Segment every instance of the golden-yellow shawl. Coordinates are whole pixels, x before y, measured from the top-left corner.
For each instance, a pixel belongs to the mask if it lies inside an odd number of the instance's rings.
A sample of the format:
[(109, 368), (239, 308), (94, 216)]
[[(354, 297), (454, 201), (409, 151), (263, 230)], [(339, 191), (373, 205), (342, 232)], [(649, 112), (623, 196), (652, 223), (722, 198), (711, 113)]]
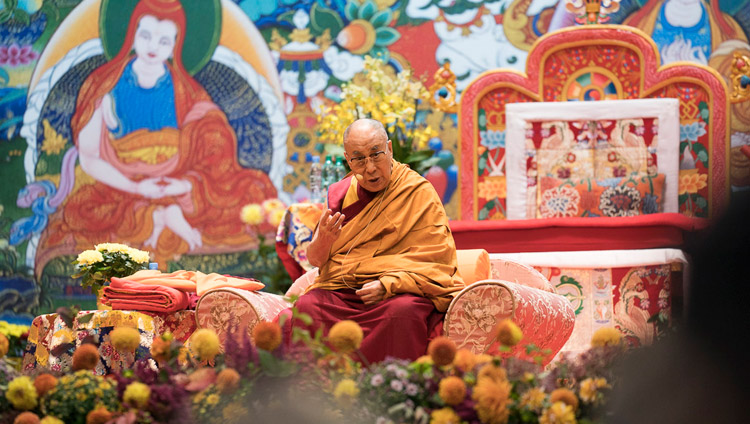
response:
[[(410, 293), (430, 299), (439, 311), (444, 312), (457, 292), (463, 288), (464, 283), (458, 273), (455, 244), (448, 225), (448, 219), (441, 201), (431, 184), (424, 178), (401, 163), (394, 161), (392, 175), (388, 186), (370, 201), (368, 205), (343, 227), (340, 236), (332, 246), (330, 259), (320, 268), (318, 278), (309, 289), (318, 288), (333, 290), (348, 288), (359, 289), (365, 283), (379, 279), (387, 290), (386, 298), (397, 294)], [(352, 184), (349, 190), (356, 190), (356, 185)]]

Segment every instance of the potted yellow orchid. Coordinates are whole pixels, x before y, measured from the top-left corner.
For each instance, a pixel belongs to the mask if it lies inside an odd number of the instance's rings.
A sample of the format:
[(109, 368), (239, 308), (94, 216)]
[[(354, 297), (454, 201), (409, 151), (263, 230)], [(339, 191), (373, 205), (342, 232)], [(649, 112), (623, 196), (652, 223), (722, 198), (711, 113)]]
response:
[(103, 286), (109, 282), (112, 277), (123, 277), (131, 275), (140, 270), (147, 269), (150, 257), (148, 252), (136, 249), (123, 244), (115, 243), (104, 243), (96, 245), (93, 249), (81, 252), (73, 262), (76, 268), (76, 272), (72, 277), (81, 279), (82, 286), (91, 288), (93, 293), (98, 295)]
[(330, 107), (324, 106), (318, 118), (319, 123), (317, 128), (320, 142), (338, 145), (343, 144), (343, 134), (347, 126), (357, 119), (370, 118), (383, 122), (393, 147), (394, 158), (421, 173), (426, 170), (427, 164), (423, 162), (433, 155), (433, 151), (427, 148), (429, 140), (438, 135), (436, 130), (418, 120), (418, 107), (420, 102), (429, 100), (429, 93), (422, 82), (413, 78), (411, 70), (404, 70), (395, 75), (391, 67), (385, 65), (381, 59), (365, 56), (364, 71), (355, 76), (352, 81), (342, 85), (341, 102)]

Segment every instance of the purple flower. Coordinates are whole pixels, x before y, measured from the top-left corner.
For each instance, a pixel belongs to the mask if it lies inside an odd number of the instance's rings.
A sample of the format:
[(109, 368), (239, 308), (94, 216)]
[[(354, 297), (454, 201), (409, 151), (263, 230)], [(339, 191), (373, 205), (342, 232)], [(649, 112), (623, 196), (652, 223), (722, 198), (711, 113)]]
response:
[(399, 380), (392, 380), (390, 384), (392, 390), (400, 392), (404, 387), (403, 383)]
[(419, 390), (417, 385), (412, 383), (408, 383), (406, 387), (405, 393), (410, 396), (414, 396), (418, 394)]

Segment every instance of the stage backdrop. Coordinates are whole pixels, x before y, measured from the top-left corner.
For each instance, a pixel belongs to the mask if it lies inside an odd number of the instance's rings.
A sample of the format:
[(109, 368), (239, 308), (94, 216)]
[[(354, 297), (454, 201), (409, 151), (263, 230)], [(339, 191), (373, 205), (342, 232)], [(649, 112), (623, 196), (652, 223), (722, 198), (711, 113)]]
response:
[[(365, 55), (381, 55), (395, 71), (409, 68), (429, 86), (437, 69), (447, 61), (455, 75), (458, 95), (479, 73), (506, 67), (523, 73), (527, 54), (535, 40), (550, 31), (578, 24), (563, 0), (436, 1), (432, 0), (182, 0), (184, 16), (157, 0), (139, 6), (137, 0), (19, 0), (13, 9), (0, 1), (0, 282), (0, 320), (29, 323), (33, 316), (72, 303), (92, 304), (93, 298), (69, 278), (76, 253), (105, 241), (122, 242), (151, 252), (162, 269), (189, 268), (251, 276), (255, 266), (243, 253), (258, 249), (257, 231), (268, 232), (270, 227), (247, 228), (238, 220), (241, 206), (277, 197), (286, 203), (307, 199), (306, 179), (311, 156), (320, 150), (315, 128), (320, 105), (337, 101), (342, 85), (362, 71)], [(727, 78), (733, 51), (749, 54), (750, 0), (672, 1), (613, 0), (608, 22), (636, 26), (651, 36), (661, 52), (662, 62), (690, 61), (712, 66)], [(418, 118), (439, 130), (439, 142), (429, 143), (441, 157), (441, 167), (427, 175), (446, 187), (456, 187), (457, 116), (424, 106)], [(750, 162), (738, 149), (750, 143), (750, 101), (731, 106), (731, 182), (735, 190), (750, 187)], [(458, 199), (449, 189), (441, 193), (450, 216), (458, 216)], [(165, 63), (169, 71), (156, 78), (140, 63)], [(684, 127), (684, 139), (699, 136), (700, 127)], [(144, 19), (152, 6), (161, 19)], [(504, 143), (504, 134), (493, 134), (493, 142)], [(140, 29), (148, 31), (150, 39), (141, 39)]]

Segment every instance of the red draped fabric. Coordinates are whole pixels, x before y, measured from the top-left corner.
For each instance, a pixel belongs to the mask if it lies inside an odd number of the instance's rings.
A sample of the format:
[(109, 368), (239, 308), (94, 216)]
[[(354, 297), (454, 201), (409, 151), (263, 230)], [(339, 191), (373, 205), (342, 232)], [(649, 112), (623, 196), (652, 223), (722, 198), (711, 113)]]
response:
[(299, 298), (295, 305), (299, 312), (310, 315), (314, 324), (310, 327), (306, 327), (300, 322), (293, 322), (290, 309), (283, 311), (276, 319), (286, 315), (283, 329), (285, 342), (290, 343), (293, 326), (307, 328), (312, 333), (322, 325), (325, 336), (334, 324), (342, 320), (353, 320), (363, 328), (364, 337), (360, 350), (369, 362), (378, 362), (389, 356), (406, 359), (415, 360), (426, 353), (427, 346), (431, 339), (441, 334), (444, 314), (437, 311), (431, 301), (423, 297), (406, 294), (392, 297), (372, 305), (365, 305), (352, 289), (334, 291), (314, 289)]

